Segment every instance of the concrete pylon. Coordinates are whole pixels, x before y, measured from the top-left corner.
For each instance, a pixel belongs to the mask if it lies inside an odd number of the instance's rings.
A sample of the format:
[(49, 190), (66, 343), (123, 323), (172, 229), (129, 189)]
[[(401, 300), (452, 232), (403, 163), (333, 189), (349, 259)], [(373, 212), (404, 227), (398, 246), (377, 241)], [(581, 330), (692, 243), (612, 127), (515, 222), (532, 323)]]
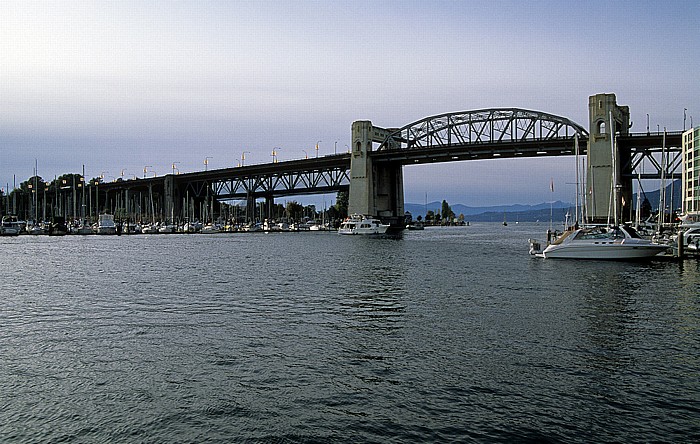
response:
[(617, 105), (615, 94), (597, 94), (589, 97), (589, 135), (587, 155), (587, 194), (586, 198), (589, 221), (595, 223), (606, 223), (609, 219), (612, 223), (615, 219), (614, 211), (617, 207), (618, 222), (624, 222), (620, 218), (627, 220), (631, 217), (632, 199), (632, 180), (625, 166), (629, 166), (630, 153), (621, 152), (617, 143), (613, 144), (613, 137), (621, 135), (629, 135), (630, 119), (629, 107)]
[(402, 164), (398, 163), (384, 162), (374, 162), (371, 156), (373, 142), (381, 143), (389, 138), (393, 130), (373, 126), (370, 121), (355, 121), (352, 125), (352, 142), (348, 210), (349, 214), (361, 214), (379, 217), (383, 220), (397, 226), (403, 224), (404, 210), (404, 202)]
[(348, 214), (360, 214), (376, 216), (376, 209), (374, 203), (374, 197), (372, 167), (372, 160), (369, 156), (369, 152), (371, 152), (373, 127), (371, 121), (355, 121), (352, 125), (352, 142), (350, 176), (350, 183), (348, 201)]
[(166, 175), (164, 179), (164, 204), (163, 206), (165, 214), (165, 219), (173, 223), (174, 223), (179, 213), (179, 208), (178, 204), (179, 198), (179, 194), (175, 184), (174, 175)]

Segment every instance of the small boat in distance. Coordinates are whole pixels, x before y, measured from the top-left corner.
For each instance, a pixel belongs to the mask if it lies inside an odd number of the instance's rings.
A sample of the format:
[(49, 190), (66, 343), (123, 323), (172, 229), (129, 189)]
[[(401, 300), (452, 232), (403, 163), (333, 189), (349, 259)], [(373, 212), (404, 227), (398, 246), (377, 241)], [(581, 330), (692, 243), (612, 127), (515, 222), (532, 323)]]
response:
[(406, 225), (406, 229), (411, 230), (424, 230), (424, 226), (422, 222), (420, 221), (415, 221), (417, 222), (413, 222)]
[(655, 243), (650, 240), (641, 238), (633, 228), (623, 225), (611, 227), (594, 227), (569, 229), (542, 250), (540, 242), (530, 239), (530, 254), (540, 257), (547, 258), (616, 260), (625, 260), (651, 258), (667, 250), (668, 246)]
[(375, 218), (369, 217), (363, 215), (353, 214), (343, 221), (338, 230), (338, 233), (344, 235), (374, 235), (386, 233), (389, 227), (389, 224), (382, 224), (381, 221)]
[(49, 226), (48, 233), (49, 236), (63, 236), (69, 233), (69, 229), (67, 225), (66, 226), (65, 218), (58, 216), (54, 216), (52, 222)]
[(97, 234), (106, 235), (113, 235), (117, 234), (117, 228), (114, 222), (114, 216), (110, 214), (100, 214), (96, 232)]
[(17, 236), (21, 233), (22, 228), (21, 224), (16, 216), (11, 216), (7, 215), (2, 217), (2, 221), (0, 227), (0, 236)]

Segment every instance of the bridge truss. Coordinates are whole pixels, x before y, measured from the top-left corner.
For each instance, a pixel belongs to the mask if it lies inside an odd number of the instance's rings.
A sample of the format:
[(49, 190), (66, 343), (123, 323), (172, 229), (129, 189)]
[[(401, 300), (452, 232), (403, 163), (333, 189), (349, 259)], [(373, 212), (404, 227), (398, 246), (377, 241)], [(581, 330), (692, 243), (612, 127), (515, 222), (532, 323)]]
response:
[(350, 162), (349, 155), (345, 154), (313, 160), (282, 162), (270, 165), (262, 165), (256, 168), (239, 168), (226, 175), (220, 175), (209, 181), (191, 181), (187, 183), (187, 190), (200, 197), (206, 191), (207, 183), (210, 183), (215, 195), (218, 200), (235, 199), (246, 199), (250, 197), (278, 197), (290, 195), (331, 193), (348, 189), (350, 181), (349, 176), (349, 170)]
[(400, 128), (391, 133), (377, 150), (406, 150), (466, 145), (479, 146), (498, 143), (518, 143), (572, 139), (577, 135), (581, 138), (587, 138), (588, 132), (581, 126), (566, 118), (540, 112), (514, 108), (504, 108), (500, 109), (490, 109), (451, 113), (428, 117)]

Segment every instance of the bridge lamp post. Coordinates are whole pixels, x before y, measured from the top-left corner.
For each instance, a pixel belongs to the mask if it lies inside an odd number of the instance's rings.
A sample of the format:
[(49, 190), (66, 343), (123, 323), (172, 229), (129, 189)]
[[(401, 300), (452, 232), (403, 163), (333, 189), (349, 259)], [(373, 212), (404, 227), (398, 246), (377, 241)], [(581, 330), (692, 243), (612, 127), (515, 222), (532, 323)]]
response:
[(146, 177), (146, 175), (148, 171), (148, 168), (152, 168), (152, 166), (144, 166), (143, 170), (144, 176), (145, 179)]
[(242, 153), (240, 166), (244, 166), (245, 158), (245, 153), (250, 154), (250, 152), (243, 151), (245, 152)]
[(336, 140), (334, 144), (334, 154), (337, 154), (337, 145), (338, 141)]
[(319, 142), (318, 140), (315, 146), (316, 154), (316, 158), (318, 158), (319, 150), (319, 143), (323, 142), (321, 141), (323, 140), (319, 140)]
[(650, 122), (649, 113), (645, 114), (647, 115), (647, 135), (651, 134), (650, 133), (649, 126), (650, 126)]
[(173, 162), (172, 165), (172, 173), (174, 176), (177, 169), (177, 174), (179, 174), (179, 170), (176, 166), (176, 164), (178, 164), (181, 162)]
[(350, 153), (350, 149), (348, 145), (346, 144), (345, 146), (347, 153)]
[(209, 159), (212, 159), (212, 157), (208, 156), (209, 157), (205, 157), (204, 161), (205, 169), (205, 173), (208, 169)]
[(308, 159), (308, 154), (306, 150), (302, 150), (305, 154), (305, 159)]

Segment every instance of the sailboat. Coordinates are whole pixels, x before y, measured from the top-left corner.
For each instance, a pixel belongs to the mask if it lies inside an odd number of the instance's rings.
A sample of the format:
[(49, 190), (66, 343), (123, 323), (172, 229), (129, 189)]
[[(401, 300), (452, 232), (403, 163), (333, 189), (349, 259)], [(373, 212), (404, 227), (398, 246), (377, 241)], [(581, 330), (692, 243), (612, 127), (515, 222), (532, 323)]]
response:
[[(612, 260), (623, 260), (649, 258), (657, 255), (667, 250), (667, 246), (658, 244), (646, 239), (641, 238), (633, 228), (618, 224), (617, 188), (615, 185), (617, 181), (615, 158), (615, 140), (614, 131), (612, 131), (611, 144), (613, 166), (612, 170), (611, 197), (613, 201), (614, 219), (614, 224), (607, 226), (579, 227), (577, 222), (571, 227), (566, 227), (566, 231), (551, 243), (549, 243), (551, 233), (548, 232), (548, 246), (542, 251), (540, 242), (530, 239), (530, 254), (541, 258), (595, 259)], [(578, 137), (575, 141), (576, 150), (578, 155)]]
[(45, 234), (45, 230), (41, 226), (38, 219), (38, 180), (37, 176), (38, 172), (38, 162), (35, 158), (34, 182), (33, 187), (34, 203), (33, 201), (34, 211), (34, 219), (32, 225), (27, 227), (27, 233), (33, 235), (40, 235)]

